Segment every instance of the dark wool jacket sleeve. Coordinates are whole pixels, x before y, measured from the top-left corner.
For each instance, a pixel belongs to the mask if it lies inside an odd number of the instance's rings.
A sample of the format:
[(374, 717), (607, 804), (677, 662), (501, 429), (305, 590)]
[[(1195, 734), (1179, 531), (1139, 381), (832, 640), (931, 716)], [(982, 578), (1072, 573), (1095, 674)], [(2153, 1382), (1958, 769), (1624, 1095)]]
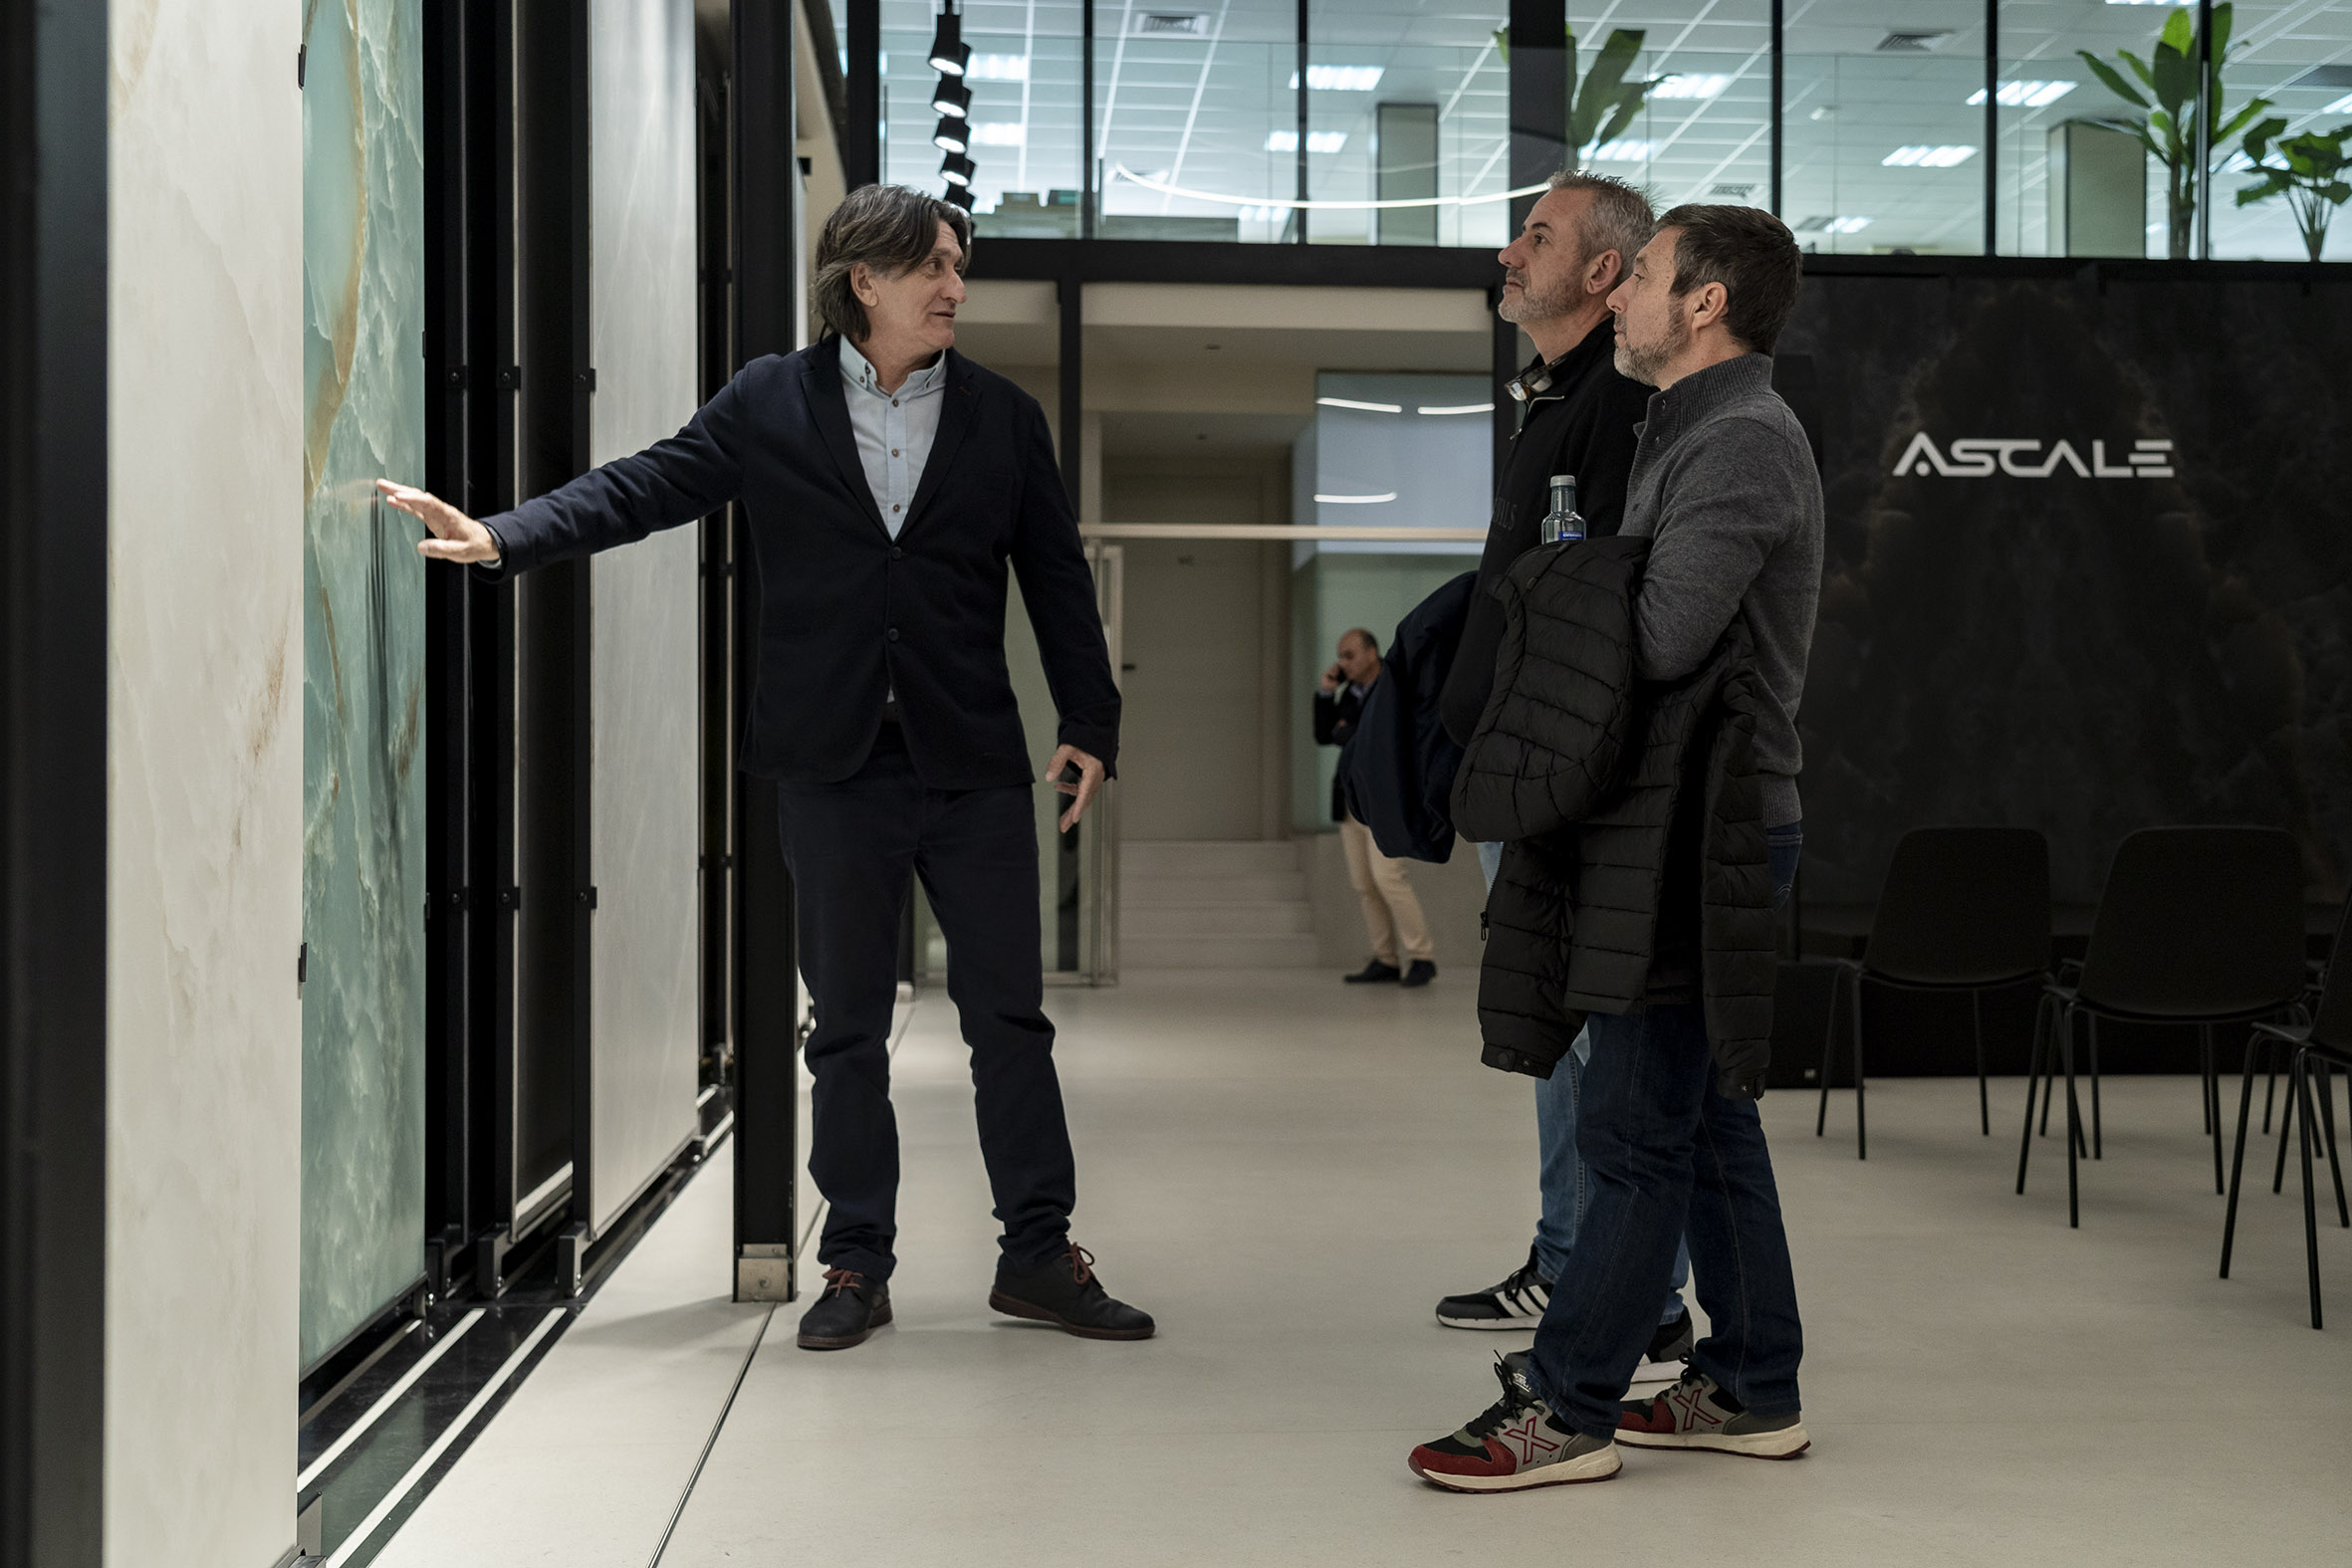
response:
[(1098, 614), (1051, 613), (1050, 606), (1093, 603), (1096, 589), (1040, 404), (1029, 398), (1021, 423), (1021, 501), (1011, 559), (1041, 653), (1048, 684), (1059, 717), (1058, 740), (1095, 758), (1115, 777), (1122, 699), (1111, 672), (1105, 635)]

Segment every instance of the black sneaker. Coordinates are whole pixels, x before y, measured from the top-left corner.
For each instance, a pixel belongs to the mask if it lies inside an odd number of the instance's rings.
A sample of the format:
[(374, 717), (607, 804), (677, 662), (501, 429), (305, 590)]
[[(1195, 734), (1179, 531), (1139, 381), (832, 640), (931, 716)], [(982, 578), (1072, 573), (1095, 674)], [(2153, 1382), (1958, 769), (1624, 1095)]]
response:
[(1489, 1492), (1609, 1479), (1618, 1473), (1622, 1464), (1612, 1439), (1587, 1437), (1566, 1426), (1533, 1391), (1527, 1375), (1527, 1351), (1498, 1358), (1496, 1371), (1503, 1388), (1502, 1399), (1455, 1434), (1415, 1447), (1407, 1460), (1415, 1474), (1441, 1487), (1454, 1491)]
[(1687, 1307), (1674, 1321), (1659, 1326), (1643, 1359), (1630, 1380), (1639, 1383), (1681, 1378), (1695, 1342), (1694, 1326)]
[(1400, 979), (1401, 972), (1394, 966), (1380, 961), (1375, 958), (1361, 971), (1343, 977), (1344, 983), (1352, 985), (1394, 982)]
[(1400, 982), (1401, 988), (1412, 989), (1427, 986), (1438, 974), (1435, 964), (1428, 960), (1414, 960)]
[(891, 1322), (892, 1316), (886, 1283), (846, 1268), (829, 1268), (824, 1271), (825, 1289), (800, 1320), (798, 1343), (801, 1349), (835, 1350), (854, 1347), (868, 1338), (873, 1330)]
[(1550, 1297), (1552, 1283), (1539, 1275), (1536, 1249), (1531, 1245), (1527, 1261), (1519, 1269), (1488, 1290), (1443, 1298), (1436, 1309), (1438, 1321), (1445, 1326), (1478, 1330), (1530, 1330), (1539, 1322)]
[(1151, 1315), (1108, 1296), (1092, 1269), (1093, 1257), (1072, 1242), (1061, 1255), (1034, 1270), (1016, 1271), (1000, 1258), (995, 1285), (988, 1300), (992, 1309), (1005, 1315), (1048, 1322), (1079, 1337), (1112, 1340), (1139, 1340), (1151, 1337), (1156, 1327)]

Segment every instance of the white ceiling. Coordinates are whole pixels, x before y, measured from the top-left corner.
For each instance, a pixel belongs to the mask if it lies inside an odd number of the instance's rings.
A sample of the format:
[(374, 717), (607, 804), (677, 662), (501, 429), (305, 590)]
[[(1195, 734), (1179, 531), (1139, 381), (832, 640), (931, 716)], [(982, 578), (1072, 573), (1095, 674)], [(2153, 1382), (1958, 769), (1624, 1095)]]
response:
[[(1985, 164), (1983, 112), (1965, 101), (1983, 86), (1983, 6), (1949, 0), (1787, 0), (1783, 214), (1794, 224), (1839, 217), (1870, 220), (1850, 234), (1805, 233), (1821, 249), (1979, 250)], [(1263, 199), (1294, 194), (1295, 153), (1267, 150), (1268, 133), (1294, 127), (1295, 0), (1097, 0), (1096, 131), (1102, 159), (1190, 189)], [(1374, 105), (1433, 102), (1440, 107), (1440, 190), (1447, 195), (1488, 195), (1503, 189), (1506, 71), (1490, 39), (1506, 5), (1415, 4), (1408, 0), (1311, 0), (1312, 63), (1382, 68), (1376, 91), (1312, 93), (1310, 130), (1343, 138), (1336, 152), (1310, 152), (1310, 194), (1321, 200), (1372, 198)], [(1655, 200), (1767, 199), (1769, 57), (1766, 0), (1644, 0), (1571, 12), (1580, 38), (1593, 41), (1622, 26), (1645, 33), (1640, 75), (1726, 76), (1731, 82), (1710, 98), (1654, 100), (1617, 150), (1637, 155), (1593, 164), (1645, 184)], [(970, 0), (964, 27), (975, 52), (1027, 62), (1028, 80), (975, 81), (974, 121), (1011, 140), (974, 146), (983, 211), (1003, 193), (1077, 185), (1080, 5), (1071, 0)], [(2000, 10), (2001, 80), (2075, 80), (2077, 89), (2043, 108), (2001, 109), (1999, 218), (2004, 252), (2042, 250), (2046, 132), (2057, 120), (2118, 111), (2072, 52), (2148, 48), (2166, 8), (2085, 0), (2015, 0)], [(2238, 52), (2226, 79), (2230, 104), (2321, 65), (2352, 65), (2352, 0), (2238, 4)], [(891, 178), (938, 189), (926, 56), (936, 7), (923, 0), (882, 0)], [(2214, 212), (2217, 255), (2301, 255), (2281, 203), (2240, 211), (2224, 199)], [(1110, 214), (1231, 217), (1236, 207), (1161, 195), (1111, 178), (1104, 205)], [(1493, 203), (1443, 211), (1441, 243), (1491, 246), (1503, 240), (1503, 206)], [(2276, 92), (2295, 128), (2351, 116), (2319, 114), (2349, 87)], [(1952, 167), (1884, 165), (1898, 146), (1979, 146)], [(1140, 19), (1155, 12), (1203, 16), (1205, 37), (1138, 37)], [(1363, 215), (1315, 213), (1309, 231), (1318, 240), (1365, 239)], [(1937, 35), (1922, 52), (1891, 55), (1878, 47), (1891, 31)], [(1243, 217), (1240, 238), (1274, 239), (1280, 215)]]

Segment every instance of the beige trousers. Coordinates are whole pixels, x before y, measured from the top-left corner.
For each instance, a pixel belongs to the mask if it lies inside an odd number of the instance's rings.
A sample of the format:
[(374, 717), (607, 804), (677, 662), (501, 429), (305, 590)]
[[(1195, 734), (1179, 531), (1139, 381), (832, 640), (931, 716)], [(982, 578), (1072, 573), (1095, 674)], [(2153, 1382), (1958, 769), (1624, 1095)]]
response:
[(1400, 948), (1404, 962), (1430, 960), (1434, 954), (1423, 911), (1411, 887), (1405, 862), (1381, 854), (1368, 827), (1349, 815), (1339, 826), (1351, 884), (1360, 900), (1375, 959), (1382, 963), (1400, 968)]

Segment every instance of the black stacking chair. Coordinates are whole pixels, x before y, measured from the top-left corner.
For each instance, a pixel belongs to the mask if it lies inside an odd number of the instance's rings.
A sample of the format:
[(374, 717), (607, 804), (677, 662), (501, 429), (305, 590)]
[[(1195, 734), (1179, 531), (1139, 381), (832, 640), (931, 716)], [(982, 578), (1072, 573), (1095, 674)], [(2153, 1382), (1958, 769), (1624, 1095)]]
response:
[[(2047, 1078), (2052, 1046), (2065, 1078), (2070, 1227), (2079, 1225), (2077, 1156), (2103, 1157), (2098, 1098), (2099, 1020), (2196, 1025), (2200, 1030), (2204, 1112), (2213, 1139), (2216, 1194), (2224, 1193), (2221, 1112), (2212, 1033), (2219, 1024), (2283, 1018), (2292, 1013), (2306, 986), (2301, 861), (2293, 838), (2279, 829), (2244, 825), (2148, 828), (2125, 837), (2110, 869), (2076, 984), (2048, 983), (2037, 1017), (2016, 1189), (2022, 1195), (2034, 1129), (2035, 1085)], [(2088, 1020), (2092, 1109), (2089, 1144), (2085, 1145), (2075, 1082), (2073, 1040), (2077, 1018)], [(2046, 1133), (2050, 1097), (2045, 1083), (2042, 1111)]]
[[(2337, 1066), (2352, 1074), (2352, 959), (2344, 946), (2352, 928), (2352, 901), (2348, 901), (2339, 923), (2312, 1021), (2306, 1025), (2256, 1024), (2246, 1049), (2220, 1275), (2229, 1278), (2257, 1048), (2291, 1048), (2287, 1119), (2299, 1121), (2311, 1327), (2322, 1328), (2312, 1154), (2311, 1069), (2319, 1072), (2318, 1110), (2342, 1228), (2352, 1228), (2352, 1206), (2348, 1206), (2335, 1130), (2332, 1077)], [(2282, 1163), (2285, 1127), (2280, 1127)]]
[(1990, 1136), (1981, 1006), (1984, 991), (2047, 977), (2050, 939), (2048, 851), (2043, 834), (2028, 828), (1961, 826), (1914, 829), (1899, 840), (1887, 873), (1862, 959), (1840, 960), (1833, 976), (1820, 1071), (1821, 1095), (1815, 1135), (1823, 1137), (1830, 1091), (1838, 995), (1851, 995), (1851, 1052), (1856, 1100), (1858, 1158), (1867, 1158), (1862, 1000), (1863, 982), (1914, 992), (1968, 993), (1972, 1002), (1982, 1132)]

